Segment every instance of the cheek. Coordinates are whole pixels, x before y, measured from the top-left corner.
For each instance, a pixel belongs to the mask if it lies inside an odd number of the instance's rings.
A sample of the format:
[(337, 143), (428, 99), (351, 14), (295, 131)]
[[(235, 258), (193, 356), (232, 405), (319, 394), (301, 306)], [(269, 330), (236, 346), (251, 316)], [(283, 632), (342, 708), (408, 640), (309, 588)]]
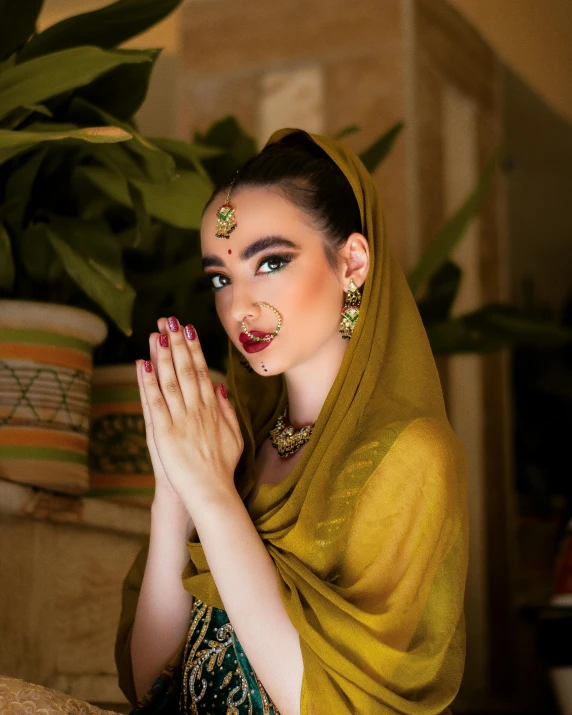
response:
[(339, 287), (336, 279), (330, 271), (324, 270), (318, 272), (314, 270), (300, 282), (299, 287), (295, 290), (290, 292), (286, 303), (288, 314), (298, 316), (298, 325), (313, 326), (320, 332), (320, 325), (323, 325), (324, 329), (329, 330), (331, 322), (337, 318), (337, 297), (339, 293)]

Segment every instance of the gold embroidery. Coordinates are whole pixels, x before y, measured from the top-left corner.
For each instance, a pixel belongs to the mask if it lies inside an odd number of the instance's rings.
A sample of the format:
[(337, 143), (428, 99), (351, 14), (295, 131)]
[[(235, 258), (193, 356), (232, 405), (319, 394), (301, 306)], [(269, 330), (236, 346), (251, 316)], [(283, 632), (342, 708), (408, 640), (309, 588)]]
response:
[[(232, 646), (237, 658), (237, 668), (226, 675), (219, 690), (228, 685), (234, 674), (240, 678), (240, 684), (232, 689), (226, 699), (226, 715), (239, 715), (238, 707), (248, 698), (248, 715), (252, 715), (252, 703), (248, 690), (248, 684), (240, 666), (234, 645), (234, 630), (231, 624), (227, 623), (218, 628), (216, 634), (217, 641), (209, 640), (207, 644), (209, 648), (198, 649), (203, 642), (212, 618), (213, 607), (208, 607), (197, 599), (195, 606), (197, 611), (190, 628), (183, 656), (184, 665), (180, 708), (183, 713), (189, 712), (187, 708), (189, 695), (191, 700), (190, 707), (190, 715), (199, 715), (197, 704), (203, 699), (207, 691), (208, 685), (207, 680), (203, 678), (203, 668), (211, 674), (217, 664), (221, 668), (228, 649)], [(198, 636), (189, 652), (189, 646), (200, 619), (204, 616), (205, 620)], [(197, 694), (195, 687), (197, 679), (201, 685), (201, 691)], [(235, 699), (235, 695), (240, 692), (239, 698)]]
[(280, 715), (279, 711), (271, 700), (262, 684), (254, 670), (251, 670), (252, 673), (257, 683), (262, 698), (263, 704), (263, 715), (270, 715), (270, 705), (274, 708), (275, 715)]

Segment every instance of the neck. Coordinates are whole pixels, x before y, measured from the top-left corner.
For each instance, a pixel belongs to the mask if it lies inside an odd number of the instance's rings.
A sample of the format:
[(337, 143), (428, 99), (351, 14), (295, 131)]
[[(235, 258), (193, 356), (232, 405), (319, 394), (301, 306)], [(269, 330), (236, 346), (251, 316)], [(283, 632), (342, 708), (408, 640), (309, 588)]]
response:
[(327, 341), (305, 361), (288, 370), (284, 374), (287, 387), (288, 401), (288, 416), (290, 424), (296, 429), (315, 423), (338, 372), (350, 340), (343, 340), (339, 333), (334, 333), (331, 338)]

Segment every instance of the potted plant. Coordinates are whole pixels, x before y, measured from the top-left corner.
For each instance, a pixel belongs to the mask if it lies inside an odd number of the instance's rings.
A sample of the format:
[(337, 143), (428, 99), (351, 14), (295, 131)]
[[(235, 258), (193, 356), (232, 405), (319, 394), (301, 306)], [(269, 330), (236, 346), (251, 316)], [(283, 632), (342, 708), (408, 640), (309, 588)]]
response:
[[(138, 134), (132, 118), (145, 97), (150, 74), (159, 50), (128, 50), (112, 48), (164, 18), (181, 0), (121, 0), (97, 11), (66, 19), (36, 35), (34, 30), (41, 3), (28, 3), (1, 18), (7, 40), (1, 49), (0, 84), (0, 377), (4, 399), (0, 419), (0, 477), (71, 493), (82, 493), (88, 486), (87, 453), (91, 398), (92, 351), (106, 336), (108, 323), (116, 326), (124, 334), (131, 335), (135, 290), (125, 276), (123, 251), (143, 240), (148, 205), (166, 192), (180, 200), (192, 187), (206, 194), (210, 188), (205, 176), (195, 171), (177, 172), (172, 156)], [(105, 198), (97, 184), (97, 169), (112, 173), (116, 188), (126, 193), (131, 203)], [(187, 225), (196, 225), (196, 218), (187, 213)]]

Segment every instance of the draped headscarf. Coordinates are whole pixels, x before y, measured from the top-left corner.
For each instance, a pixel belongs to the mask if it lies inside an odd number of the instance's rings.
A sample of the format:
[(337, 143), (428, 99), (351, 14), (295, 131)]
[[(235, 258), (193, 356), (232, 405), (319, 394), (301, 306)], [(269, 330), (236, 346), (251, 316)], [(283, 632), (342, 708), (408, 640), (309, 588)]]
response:
[[(356, 154), (338, 140), (306, 133), (341, 169), (355, 193), (370, 254), (370, 268), (363, 287), (359, 317), (338, 371), (300, 459), (280, 484), (262, 484), (248, 508), (255, 526), (276, 565), (280, 594), (289, 617), (299, 634), (304, 666), (301, 701), (301, 715), (346, 715), (388, 713), (431, 715), (446, 712), (461, 683), (465, 654), (464, 592), (468, 553), (468, 521), (466, 499), (467, 468), (464, 451), (447, 418), (438, 372), (417, 305), (402, 271), (386, 241), (383, 212), (374, 181)], [(288, 402), (284, 374), (267, 377), (245, 371), (240, 364), (241, 355), (230, 340), (226, 386), (239, 418), (245, 448), (235, 474), (236, 489), (245, 500), (255, 485), (255, 454)], [(190, 561), (183, 574), (184, 589), (211, 606), (224, 607), (195, 530), (188, 542)], [(268, 145), (299, 129), (283, 129), (271, 135)]]

